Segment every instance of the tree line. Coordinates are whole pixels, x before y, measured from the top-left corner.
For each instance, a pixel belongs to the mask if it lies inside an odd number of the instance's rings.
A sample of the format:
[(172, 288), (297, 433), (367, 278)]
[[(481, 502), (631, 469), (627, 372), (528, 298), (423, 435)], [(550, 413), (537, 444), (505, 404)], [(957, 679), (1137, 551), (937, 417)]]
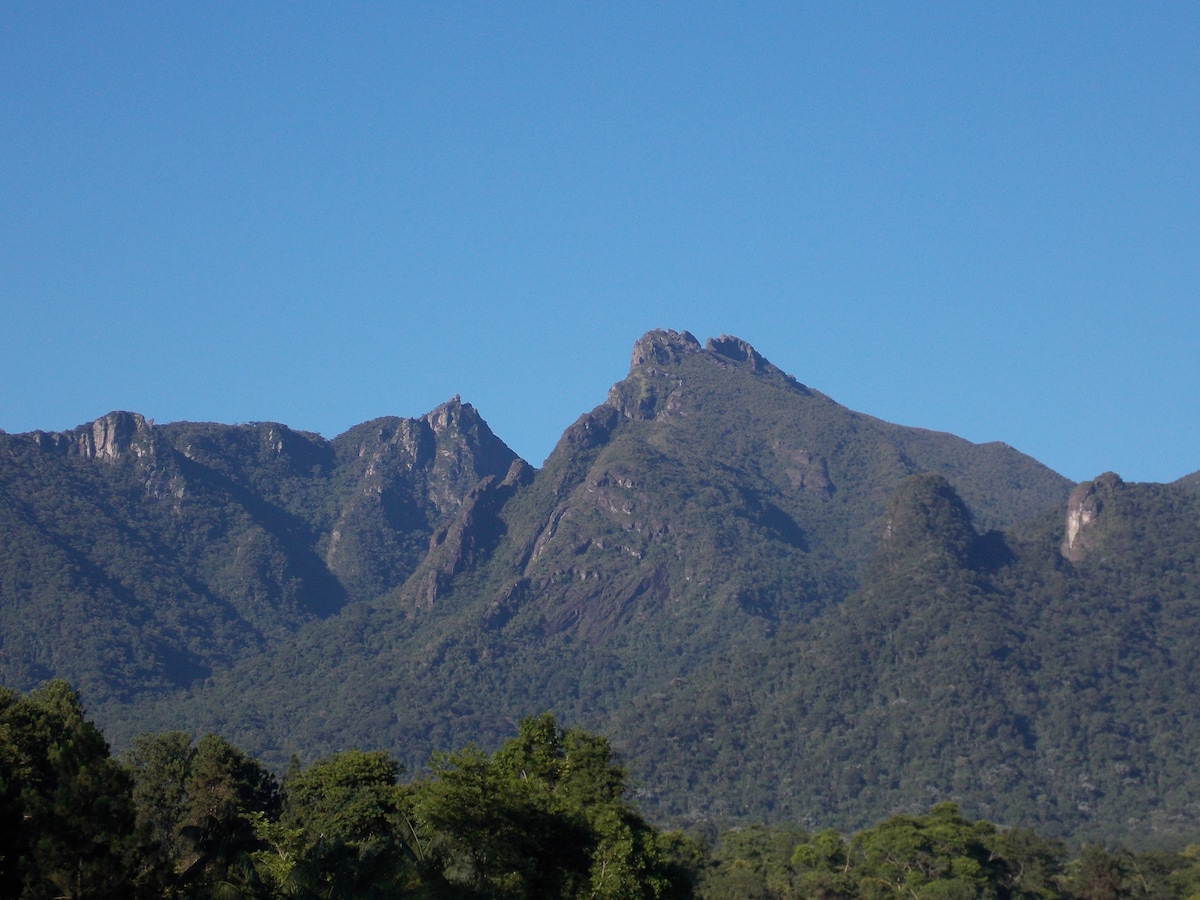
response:
[(953, 804), (940, 804), (922, 816), (898, 816), (853, 835), (757, 827), (725, 831), (711, 847), (701, 838), (654, 828), (629, 803), (627, 779), (604, 737), (576, 729), (562, 729), (549, 714), (523, 720), (515, 736), (490, 755), (474, 747), (434, 756), (425, 773), (404, 783), (400, 765), (385, 752), (345, 751), (303, 766), (295, 761), (281, 779), (221, 737), (210, 734), (196, 740), (181, 731), (141, 735), (124, 755), (115, 758), (68, 683), (57, 680), (25, 696), (0, 687), (0, 898), (444, 898), (890, 898), (1062, 898), (1066, 900), (1200, 897), (1200, 852), (1139, 854), (1088, 846), (1071, 859), (1062, 843), (1027, 831), (967, 820)]
[(0, 688), (0, 897), (259, 898), (487, 897), (492, 898), (669, 898), (690, 896), (693, 873), (678, 861), (688, 838), (658, 832), (626, 800), (626, 778), (604, 738), (579, 730), (561, 729), (549, 714), (524, 720), (516, 736), (490, 756), (474, 747), (434, 756), (424, 776), (401, 784), (401, 766), (382, 751), (338, 753), (302, 767), (295, 762), (281, 779), (220, 736), (209, 734), (196, 741), (180, 732), (141, 735), (122, 758), (113, 758), (100, 731), (86, 719), (75, 691), (60, 680), (24, 696)]

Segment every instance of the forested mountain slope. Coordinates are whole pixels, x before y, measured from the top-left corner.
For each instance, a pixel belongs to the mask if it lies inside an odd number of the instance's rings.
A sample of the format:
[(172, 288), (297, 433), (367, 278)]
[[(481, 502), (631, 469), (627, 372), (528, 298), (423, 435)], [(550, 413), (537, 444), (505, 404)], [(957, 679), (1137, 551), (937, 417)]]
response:
[(136, 709), (147, 697), (189, 687), (245, 656), (265, 652), (294, 631), (403, 581), (419, 562), (433, 530), (455, 514), (462, 496), (483, 476), (505, 472), (516, 458), (470, 406), (453, 401), (419, 419), (381, 419), (361, 425), (332, 442), (270, 422), (233, 426), (200, 423), (151, 424), (136, 414), (117, 412), (68, 432), (0, 436), (0, 683), (23, 689), (49, 677), (70, 678), (102, 720), (112, 710)]
[(1004, 824), (1034, 824), (1053, 834), (1116, 835), (1197, 828), (1196, 725), (1197, 494), (1185, 485), (1127, 485), (1108, 475), (1077, 488), (1006, 444), (975, 445), (950, 435), (893, 425), (849, 410), (777, 369), (741, 340), (658, 331), (636, 342), (628, 376), (569, 428), (540, 471), (514, 457), (469, 406), (454, 401), (420, 419), (369, 422), (330, 442), (275, 426), (153, 425), (119, 414), (68, 435), (3, 436), (4, 635), (0, 679), (21, 690), (49, 674), (72, 678), (118, 745), (145, 729), (215, 730), (275, 766), (355, 747), (383, 747), (418, 768), (431, 750), (470, 742), (498, 747), (521, 717), (550, 709), (565, 723), (607, 733), (639, 781), (643, 808), (663, 823), (786, 821), (851, 828), (948, 798)]
[(627, 753), (649, 746), (639, 773), (667, 819), (713, 814), (855, 827), (883, 810), (915, 811), (933, 802), (952, 800), (1007, 825), (1033, 824), (1049, 833), (1092, 839), (1200, 832), (1200, 535), (1200, 498), (1166, 485), (1126, 485), (1111, 475), (1083, 485), (1075, 501), (1101, 499), (1101, 510), (1082, 531), (1088, 546), (1075, 562), (1063, 555), (1070, 519), (1067, 509), (1004, 533), (977, 534), (963, 505), (943, 478), (926, 475), (904, 481), (890, 502), (883, 538), (861, 587), (842, 604), (803, 626), (783, 628), (758, 644), (720, 655), (689, 679), (637, 698), (607, 726)]
[(1194, 491), (1200, 491), (1200, 470), (1185, 476), (1174, 482), (1175, 485), (1184, 487)]
[(652, 332), (635, 345), (629, 376), (613, 388), (607, 401), (570, 427), (542, 470), (514, 469), (508, 477), (485, 480), (467, 498), (456, 520), (434, 535), (429, 554), (403, 587), (303, 631), (280, 654), (252, 659), (212, 681), (186, 709), (164, 705), (160, 716), (187, 714), (178, 724), (217, 723), (239, 742), (268, 757), (383, 744), (418, 765), (430, 748), (477, 740), (494, 745), (530, 710), (551, 709), (571, 722), (600, 727), (635, 698), (710, 667), (719, 654), (759, 645), (782, 626), (804, 622), (854, 591), (892, 489), (906, 476), (931, 469), (943, 472), (973, 501), (981, 521), (1006, 524), (1066, 500), (1067, 481), (1004, 445), (974, 446), (953, 436), (894, 426), (850, 411), (785, 375), (736, 338), (721, 338), (703, 347), (688, 334)]

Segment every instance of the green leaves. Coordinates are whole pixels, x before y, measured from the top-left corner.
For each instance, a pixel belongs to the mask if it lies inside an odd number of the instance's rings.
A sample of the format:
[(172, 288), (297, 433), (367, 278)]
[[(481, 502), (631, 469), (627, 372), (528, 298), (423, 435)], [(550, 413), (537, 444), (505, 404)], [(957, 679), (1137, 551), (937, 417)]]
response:
[(988, 846), (996, 830), (987, 822), (969, 823), (961, 817), (957, 806), (947, 803), (936, 806), (924, 817), (895, 817), (853, 837), (850, 851), (860, 890), (864, 896), (979, 897), (993, 895), (1005, 872), (1004, 861)]
[[(472, 410), (455, 401), (420, 419), (376, 419), (330, 441), (271, 424), (151, 426), (120, 415), (99, 423), (131, 450), (100, 460), (81, 453), (92, 428), (59, 435), (0, 435), (0, 671), (24, 690), (54, 673), (70, 673), (119, 745), (144, 727), (221, 731), (280, 770), (292, 749), (337, 761), (346, 778), (313, 771), (312, 793), (298, 780), (293, 801), (324, 825), (294, 846), (264, 805), (242, 847), (274, 845), (294, 859), (388, 859), (394, 839), (386, 760), (340, 758), (346, 746), (381, 746), (411, 769), (440, 748), (477, 742), (483, 762), (448, 756), (439, 775), (466, 800), (480, 794), (480, 817), (404, 840), (415, 858), (435, 839), (468, 861), (471, 830), (525, 858), (518, 832), (564, 816), (606, 854), (605, 879), (623, 855), (647, 860), (638, 824), (619, 809), (625, 777), (601, 739), (536, 718), (493, 757), (522, 715), (552, 709), (560, 722), (608, 732), (640, 783), (642, 808), (661, 822), (813, 821), (849, 830), (950, 797), (971, 814), (1093, 841), (1200, 828), (1200, 723), (1193, 706), (1200, 689), (1200, 498), (1182, 487), (1126, 484), (1107, 477), (1086, 553), (1072, 561), (1061, 554), (1067, 482), (1014, 450), (891, 425), (852, 412), (789, 378), (732, 338), (702, 349), (694, 340), (657, 333), (640, 342), (639, 362), (606, 402), (573, 425), (540, 473), (519, 464)], [(135, 797), (161, 811), (143, 821), (170, 859), (198, 854), (208, 820), (192, 819), (189, 780), (197, 749), (186, 738), (145, 750)], [(0, 783), (0, 828), (17, 814), (20, 787), (12, 777)], [(1060, 504), (1017, 530), (977, 533), (1034, 515)], [(236, 835), (241, 819), (227, 816), (209, 831)], [(359, 816), (373, 824), (361, 835), (345, 830)]]
[(271, 860), (294, 859), (288, 871), (294, 883), (319, 896), (348, 897), (390, 897), (411, 883), (423, 858), (423, 849), (415, 843), (403, 789), (397, 783), (401, 767), (385, 753), (350, 750), (318, 761), (304, 769), (294, 769), (284, 781), (285, 806), (278, 833), (268, 832), (277, 848)]
[(723, 833), (712, 865), (701, 882), (699, 896), (708, 900), (748, 897), (837, 900), (968, 900), (1073, 897), (1071, 867), (1064, 869), (1064, 845), (1023, 830), (1000, 830), (987, 821), (965, 819), (955, 804), (942, 803), (920, 816), (896, 816), (847, 837), (829, 829), (804, 835), (784, 829), (749, 828)]
[(128, 775), (110, 756), (101, 732), (85, 719), (76, 694), (65, 682), (55, 681), (23, 698), (0, 688), (0, 894), (33, 898), (68, 896), (136, 896), (154, 889), (158, 874), (137, 833)]
[(490, 757), (474, 748), (433, 758), (430, 775), (413, 786), (415, 814), (440, 860), (441, 875), (449, 885), (477, 896), (514, 898), (587, 897), (620, 899), (667, 896), (687, 881), (672, 867), (655, 831), (624, 801), (624, 771), (613, 763), (607, 740), (578, 730), (561, 731), (552, 716), (546, 714), (521, 721), (518, 734)]
[(157, 858), (171, 870), (170, 882), (181, 897), (199, 897), (224, 887), (261, 894), (267, 889), (254, 865), (253, 855), (267, 846), (255, 825), (276, 818), (279, 811), (279, 789), (273, 777), (264, 767), (217, 735), (205, 735), (194, 746), (189, 736), (179, 732), (139, 736), (128, 758), (134, 782), (132, 792), (142, 828), (153, 838)]
[(659, 834), (627, 801), (625, 776), (603, 736), (560, 727), (549, 713), (522, 721), (515, 736), (490, 756), (474, 747), (435, 756), (423, 778), (400, 785), (401, 766), (385, 752), (346, 751), (289, 770), (281, 790), (264, 767), (216, 734), (195, 741), (180, 732), (141, 736), (123, 768), (110, 758), (102, 735), (85, 718), (71, 687), (59, 681), (25, 698), (0, 688), (0, 896), (36, 900), (66, 897), (197, 898), (279, 898), (361, 900), (395, 897), (596, 900), (747, 900), (1136, 900), (1194, 900), (1200, 880), (1200, 851), (1135, 853), (1089, 845), (1067, 863), (1064, 845), (1025, 829), (1008, 829), (965, 817), (954, 803), (940, 803), (922, 815), (897, 815), (854, 834), (753, 826), (724, 832), (714, 853), (682, 833)]
[(559, 802), (545, 773), (511, 768), (471, 747), (459, 753), (434, 757), (431, 777), (417, 786), (415, 796), (416, 815), (441, 860), (442, 875), (447, 882), (482, 896), (529, 897), (563, 895), (586, 869), (589, 835), (582, 819)]

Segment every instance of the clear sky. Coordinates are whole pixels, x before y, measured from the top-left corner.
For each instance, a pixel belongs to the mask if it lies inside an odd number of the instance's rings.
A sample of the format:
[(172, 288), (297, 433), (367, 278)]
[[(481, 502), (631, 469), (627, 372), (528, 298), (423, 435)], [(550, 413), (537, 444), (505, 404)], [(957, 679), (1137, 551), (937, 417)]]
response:
[(330, 436), (377, 415), (415, 416), (460, 393), (517, 452), (539, 465), (564, 429), (625, 374), (633, 340), (654, 326), (743, 337), (781, 368), (847, 406), (891, 421), (1010, 443), (1077, 481), (1113, 469), (1129, 480), (1174, 480), (1200, 466), (1200, 3), (542, 3), (13, 3), (0, 4), (0, 429), (66, 429), (118, 408), (159, 420), (277, 421)]

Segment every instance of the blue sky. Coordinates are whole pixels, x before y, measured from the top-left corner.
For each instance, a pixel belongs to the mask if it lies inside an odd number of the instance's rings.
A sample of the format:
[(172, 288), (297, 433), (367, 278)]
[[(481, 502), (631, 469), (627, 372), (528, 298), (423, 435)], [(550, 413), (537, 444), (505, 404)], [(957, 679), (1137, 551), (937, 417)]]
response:
[(571, 422), (625, 374), (633, 340), (654, 326), (743, 337), (784, 370), (843, 404), (888, 420), (1011, 444), (1077, 481), (1113, 469), (1129, 480), (1171, 480), (1200, 468), (1200, 5), (1183, 3), (657, 4), (64, 4), (0, 4), (0, 427), (11, 432), (70, 428), (118, 407), (166, 420), (277, 421), (332, 436), (369, 417), (420, 414), (457, 393), (475, 405), (503, 439), (537, 465)]

